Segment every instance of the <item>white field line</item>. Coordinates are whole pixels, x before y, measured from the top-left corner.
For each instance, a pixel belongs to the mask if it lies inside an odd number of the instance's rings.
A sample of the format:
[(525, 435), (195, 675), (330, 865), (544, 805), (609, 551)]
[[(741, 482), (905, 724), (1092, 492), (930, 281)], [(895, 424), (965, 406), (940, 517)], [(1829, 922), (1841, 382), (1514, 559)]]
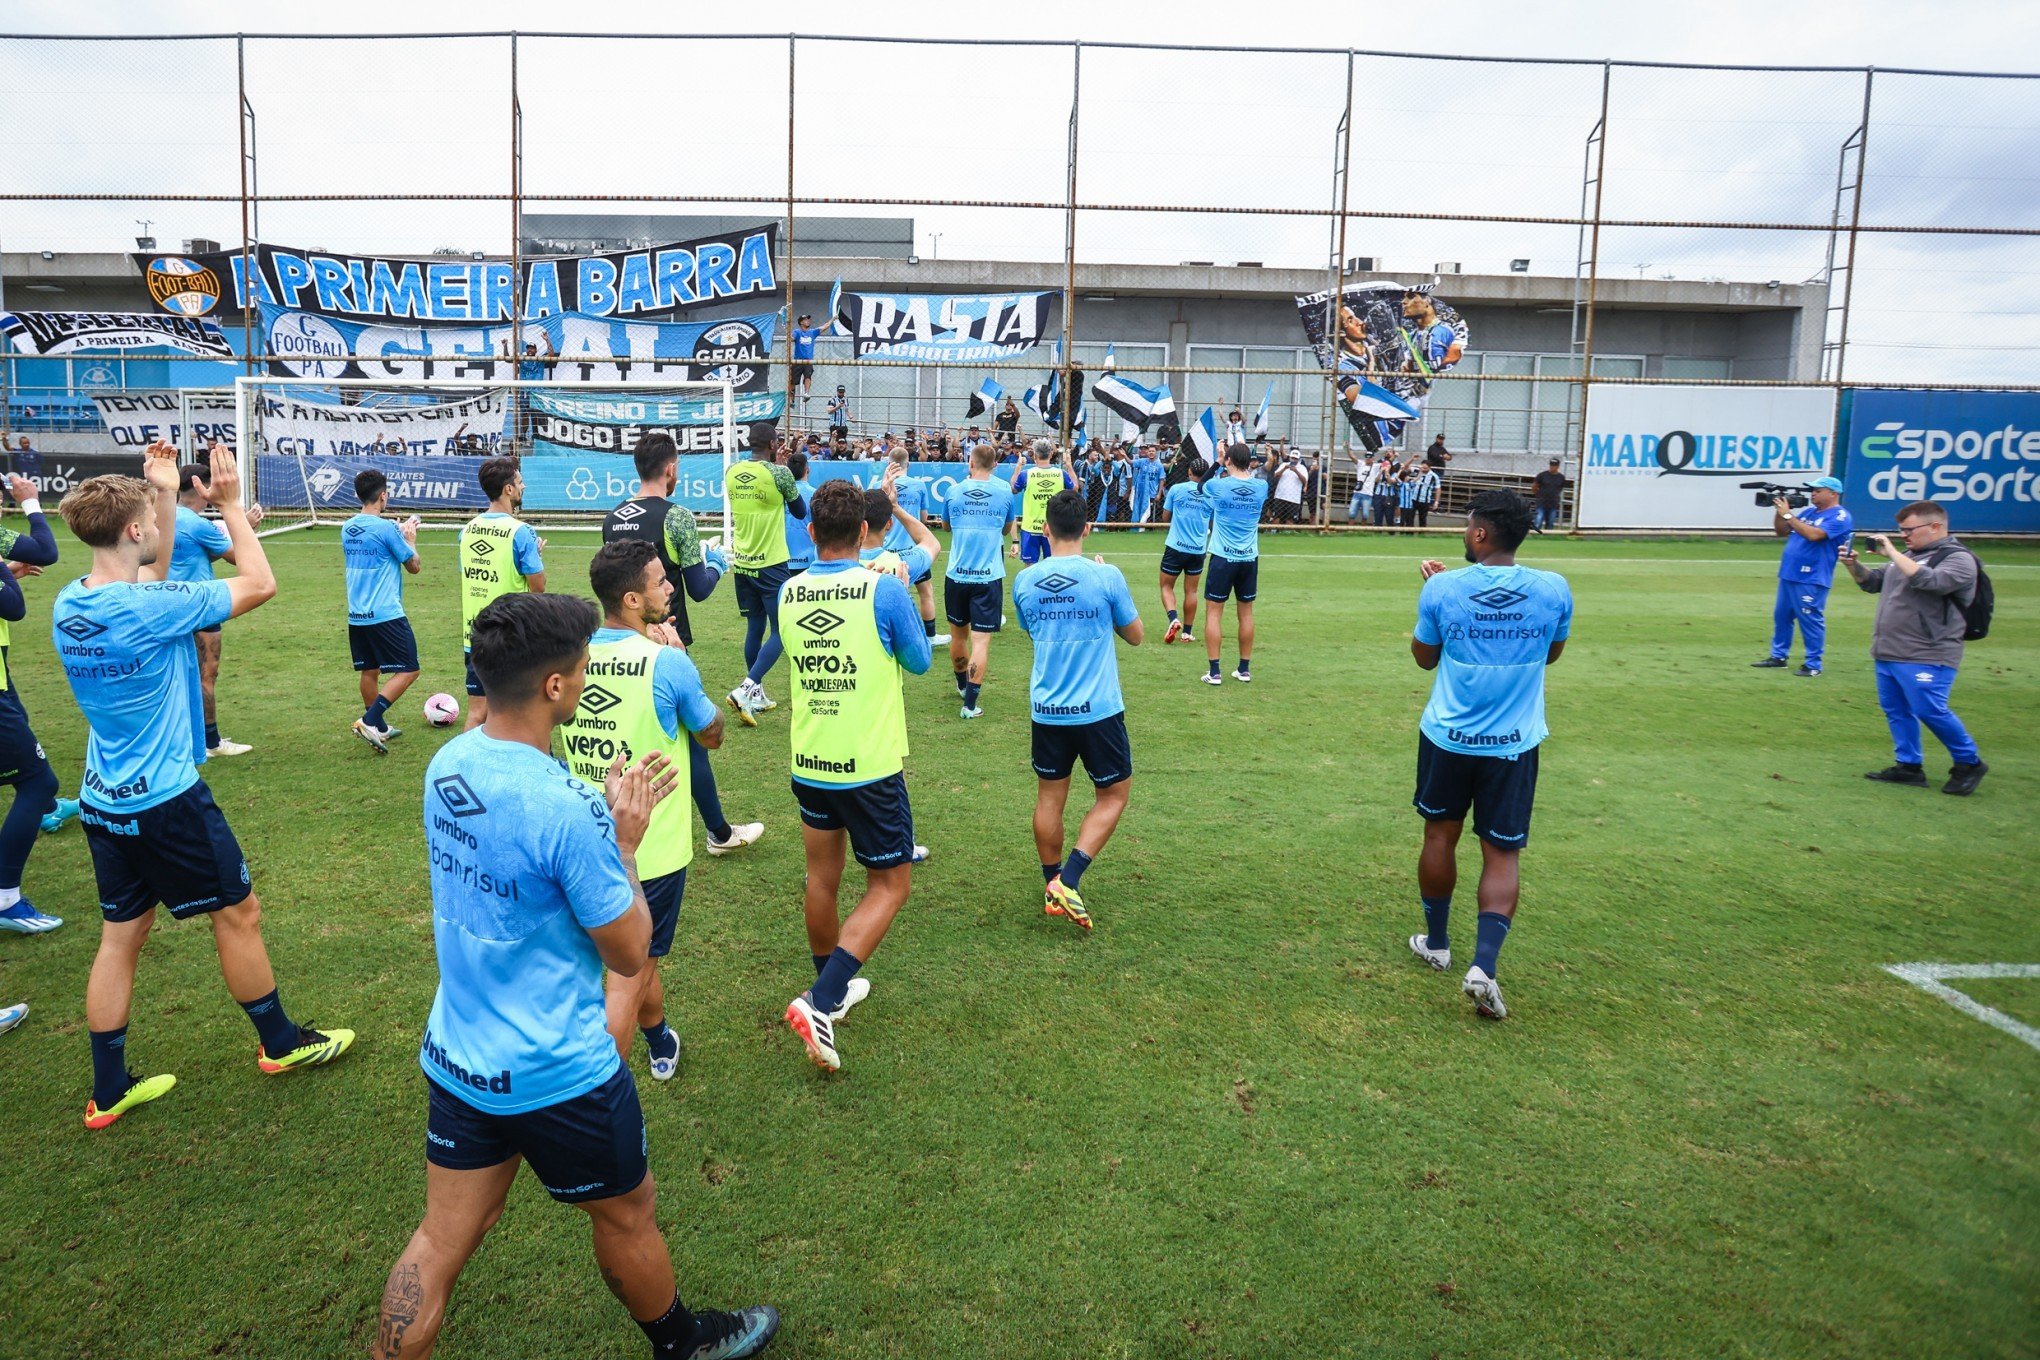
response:
[(1977, 1001), (1945, 983), (1944, 979), (2040, 979), (2040, 964), (2012, 964), (2006, 963), (1958, 964), (1914, 962), (1886, 966), (1886, 971), (1940, 999), (1973, 1018), (2002, 1031), (2040, 1051), (2040, 1031)]

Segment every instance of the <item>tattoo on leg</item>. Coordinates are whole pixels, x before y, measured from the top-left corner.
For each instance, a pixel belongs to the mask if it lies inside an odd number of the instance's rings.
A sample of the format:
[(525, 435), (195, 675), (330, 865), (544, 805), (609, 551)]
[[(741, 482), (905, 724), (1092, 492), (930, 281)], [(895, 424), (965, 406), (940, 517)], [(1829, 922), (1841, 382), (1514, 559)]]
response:
[(621, 1301), (625, 1298), (625, 1286), (620, 1276), (606, 1265), (599, 1268), (605, 1284), (613, 1295)]
[(416, 1264), (400, 1263), (392, 1272), (382, 1300), (375, 1356), (380, 1360), (395, 1360), (400, 1355), (406, 1334), (416, 1322), (422, 1309), (423, 1299), (419, 1268)]

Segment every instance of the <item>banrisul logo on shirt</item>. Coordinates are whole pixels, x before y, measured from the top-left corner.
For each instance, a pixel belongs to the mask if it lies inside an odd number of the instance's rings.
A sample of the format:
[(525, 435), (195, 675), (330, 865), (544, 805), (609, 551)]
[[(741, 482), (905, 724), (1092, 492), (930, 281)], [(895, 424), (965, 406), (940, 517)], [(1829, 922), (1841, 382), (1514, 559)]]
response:
[(826, 636), (846, 622), (842, 617), (824, 608), (817, 608), (796, 621), (796, 626), (818, 636)]
[(463, 818), (484, 814), (487, 810), (486, 805), (479, 799), (463, 777), (456, 774), (441, 777), (433, 782), (433, 790), (447, 811), (455, 818)]

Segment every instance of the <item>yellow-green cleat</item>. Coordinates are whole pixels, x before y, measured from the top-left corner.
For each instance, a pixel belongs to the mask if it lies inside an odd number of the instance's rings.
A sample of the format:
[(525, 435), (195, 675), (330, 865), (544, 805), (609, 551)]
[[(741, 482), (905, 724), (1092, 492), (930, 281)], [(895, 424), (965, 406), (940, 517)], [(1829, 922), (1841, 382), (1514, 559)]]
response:
[(298, 1044), (287, 1052), (273, 1057), (258, 1046), (258, 1066), (264, 1074), (273, 1075), (332, 1062), (344, 1054), (352, 1045), (356, 1036), (354, 1031), (346, 1029), (323, 1031), (301, 1027)]
[(175, 1075), (159, 1074), (135, 1080), (121, 1097), (104, 1111), (99, 1110), (95, 1101), (89, 1099), (84, 1114), (85, 1127), (94, 1130), (104, 1129), (133, 1109), (167, 1094), (176, 1084)]
[(1064, 884), (1062, 878), (1058, 876), (1047, 884), (1045, 907), (1047, 914), (1064, 916), (1087, 932), (1093, 928), (1092, 920), (1086, 910), (1081, 895)]

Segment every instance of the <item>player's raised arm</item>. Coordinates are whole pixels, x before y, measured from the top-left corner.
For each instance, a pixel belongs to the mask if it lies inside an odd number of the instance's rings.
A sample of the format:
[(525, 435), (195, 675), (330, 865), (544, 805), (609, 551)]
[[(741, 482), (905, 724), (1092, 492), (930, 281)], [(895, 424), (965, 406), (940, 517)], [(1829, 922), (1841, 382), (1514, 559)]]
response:
[[(207, 499), (216, 508), (232, 542), (237, 575), (226, 581), (232, 603), (232, 617), (239, 617), (273, 598), (277, 592), (276, 580), (263, 548), (240, 502), (241, 481), (235, 453), (220, 443), (210, 445), (211, 479), (207, 486)], [(175, 452), (166, 446), (170, 510), (163, 510), (164, 492), (157, 486), (159, 523), (173, 523), (176, 475)], [(167, 571), (168, 554), (160, 559)]]
[(6, 549), (5, 556), (9, 559), (38, 566), (54, 565), (58, 560), (59, 550), (41, 507), (35, 482), (18, 475), (8, 477), (9, 491), (28, 517), (29, 532), (15, 537)]
[(156, 525), (168, 544), (152, 562), (141, 565), (137, 578), (141, 581), (162, 581), (167, 579), (175, 542), (175, 515), (178, 480), (177, 450), (165, 441), (158, 441), (148, 446), (144, 456), (143, 475), (151, 490)]

